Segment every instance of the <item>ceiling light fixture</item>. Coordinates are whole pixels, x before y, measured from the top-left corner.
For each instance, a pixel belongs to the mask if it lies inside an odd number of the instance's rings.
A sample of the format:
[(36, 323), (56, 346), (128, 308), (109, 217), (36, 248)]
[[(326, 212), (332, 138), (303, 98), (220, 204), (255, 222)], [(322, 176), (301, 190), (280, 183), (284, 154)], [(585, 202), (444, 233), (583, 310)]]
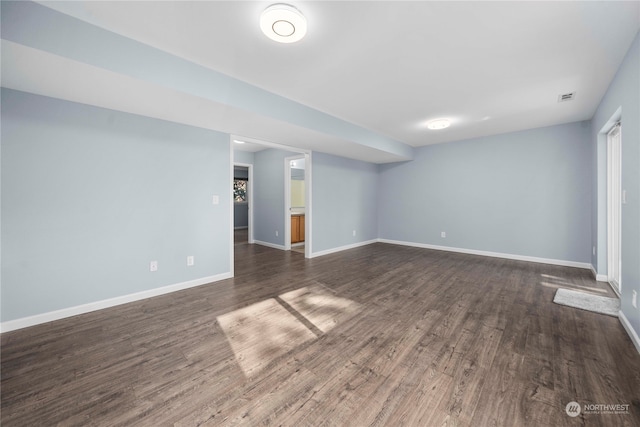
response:
[(427, 123), (427, 128), (433, 130), (438, 130), (447, 128), (451, 125), (450, 120), (446, 119), (434, 119), (436, 120), (432, 120)]
[(240, 144), (244, 144), (246, 142), (238, 140), (234, 140), (234, 143)]
[(272, 40), (282, 43), (292, 43), (301, 40), (305, 35), (307, 31), (307, 22), (305, 17), (299, 10), (292, 6), (285, 4), (274, 4), (265, 9), (262, 13), (260, 19), (260, 26), (264, 34)]

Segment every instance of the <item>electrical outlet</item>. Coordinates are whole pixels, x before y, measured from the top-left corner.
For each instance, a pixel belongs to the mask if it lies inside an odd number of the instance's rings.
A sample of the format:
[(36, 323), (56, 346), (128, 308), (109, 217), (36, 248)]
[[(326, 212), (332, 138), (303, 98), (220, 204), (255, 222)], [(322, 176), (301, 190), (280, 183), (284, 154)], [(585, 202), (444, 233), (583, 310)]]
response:
[(441, 238), (446, 238), (446, 233), (447, 232), (443, 231), (441, 233)]
[(356, 234), (356, 230), (353, 230), (352, 233), (352, 234), (355, 238)]
[(219, 196), (217, 195), (213, 195), (212, 197), (212, 201), (213, 205), (218, 205), (219, 203)]
[(194, 256), (188, 256), (187, 259), (187, 266), (193, 266), (194, 264)]
[(634, 308), (637, 308), (637, 293), (634, 289), (632, 292), (632, 304)]
[(151, 261), (149, 265), (149, 268), (150, 272), (154, 272), (158, 270), (158, 261)]

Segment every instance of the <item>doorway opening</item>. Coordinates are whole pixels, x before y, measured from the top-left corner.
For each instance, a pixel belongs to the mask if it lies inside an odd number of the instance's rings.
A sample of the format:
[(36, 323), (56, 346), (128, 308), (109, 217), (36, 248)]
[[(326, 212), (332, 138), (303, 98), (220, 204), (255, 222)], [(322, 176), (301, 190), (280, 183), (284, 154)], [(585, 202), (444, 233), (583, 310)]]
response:
[(306, 196), (306, 166), (305, 155), (285, 157), (284, 162), (285, 171), (284, 175), (285, 179), (285, 249), (301, 253), (306, 253)]
[(618, 121), (607, 134), (607, 244), (607, 264), (608, 280), (614, 290), (619, 294), (621, 290), (621, 271), (622, 267), (621, 252), (621, 209), (622, 201), (621, 176), (621, 125)]
[(251, 212), (253, 208), (252, 201), (253, 165), (244, 163), (234, 163), (233, 174), (233, 218), (234, 240), (234, 245), (245, 243), (253, 243), (253, 216)]
[[(284, 170), (282, 161), (287, 157), (294, 157), (304, 161), (304, 177), (303, 184), (297, 183), (293, 186), (303, 186), (304, 203), (294, 202), (295, 207), (304, 208), (304, 220), (299, 219), (304, 239), (304, 244), (294, 246), (294, 252), (304, 252), (305, 258), (311, 258), (312, 242), (312, 189), (311, 178), (312, 154), (309, 150), (236, 135), (230, 135), (230, 147), (231, 165), (230, 172), (232, 185), (236, 180), (235, 172), (237, 167), (247, 168), (248, 181), (246, 185), (246, 207), (238, 208), (246, 211), (247, 221), (245, 234), (246, 239), (241, 235), (236, 239), (236, 235), (243, 233), (243, 225), (235, 221), (236, 203), (231, 206), (230, 248), (231, 258), (231, 271), (233, 275), (236, 263), (243, 262), (243, 254), (247, 252), (253, 253), (261, 250), (258, 245), (280, 250), (291, 250), (291, 195), (290, 170)], [(240, 182), (232, 191), (232, 196), (235, 201), (237, 187), (240, 194), (245, 187)], [(243, 243), (236, 245), (236, 240)], [(285, 161), (285, 166), (291, 164)], [(283, 184), (283, 172), (285, 180)]]

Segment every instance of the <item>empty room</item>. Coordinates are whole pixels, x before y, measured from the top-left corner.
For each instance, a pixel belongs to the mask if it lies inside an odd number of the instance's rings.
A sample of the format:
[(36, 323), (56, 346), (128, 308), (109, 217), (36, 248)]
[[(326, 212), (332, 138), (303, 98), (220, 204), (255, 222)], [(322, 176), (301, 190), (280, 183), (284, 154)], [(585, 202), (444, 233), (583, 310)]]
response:
[(502, 2), (458, 1), (2, 1), (1, 7), (0, 240), (0, 425), (5, 426), (550, 426), (639, 426), (640, 414), (640, 1)]

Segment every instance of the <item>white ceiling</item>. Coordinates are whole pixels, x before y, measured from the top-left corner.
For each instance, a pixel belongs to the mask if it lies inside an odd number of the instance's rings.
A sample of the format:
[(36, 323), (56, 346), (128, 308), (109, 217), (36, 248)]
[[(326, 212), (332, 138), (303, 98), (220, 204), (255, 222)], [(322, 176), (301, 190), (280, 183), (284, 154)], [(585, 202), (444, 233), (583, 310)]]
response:
[[(640, 27), (640, 2), (410, 2), (382, 1), (376, 2), (290, 1), (308, 17), (309, 27), (306, 38), (296, 44), (277, 44), (260, 33), (258, 16), (271, 2), (40, 2), (50, 8), (165, 51), (412, 146), (418, 146), (590, 119)], [(381, 163), (398, 159), (370, 148), (333, 137), (331, 144), (323, 142), (326, 137), (305, 129), (284, 125), (281, 136), (275, 123), (262, 133), (238, 111), (233, 129), (220, 130)], [(442, 117), (451, 118), (453, 126), (442, 131), (428, 131), (424, 121)], [(185, 100), (183, 112), (163, 112), (163, 119), (187, 122), (189, 100)], [(30, 82), (8, 83), (43, 95), (57, 90), (40, 81), (38, 91), (29, 89)], [(98, 94), (95, 99), (82, 102), (125, 110), (129, 108), (114, 101), (102, 105)], [(577, 92), (574, 102), (557, 103), (558, 94)], [(86, 73), (82, 66), (66, 65), (65, 73)], [(134, 112), (155, 116), (141, 108)], [(3, 57), (3, 86), (6, 68)], [(313, 133), (313, 141), (303, 141)], [(192, 99), (193, 108), (201, 108)], [(140, 80), (141, 87), (149, 84)]]

